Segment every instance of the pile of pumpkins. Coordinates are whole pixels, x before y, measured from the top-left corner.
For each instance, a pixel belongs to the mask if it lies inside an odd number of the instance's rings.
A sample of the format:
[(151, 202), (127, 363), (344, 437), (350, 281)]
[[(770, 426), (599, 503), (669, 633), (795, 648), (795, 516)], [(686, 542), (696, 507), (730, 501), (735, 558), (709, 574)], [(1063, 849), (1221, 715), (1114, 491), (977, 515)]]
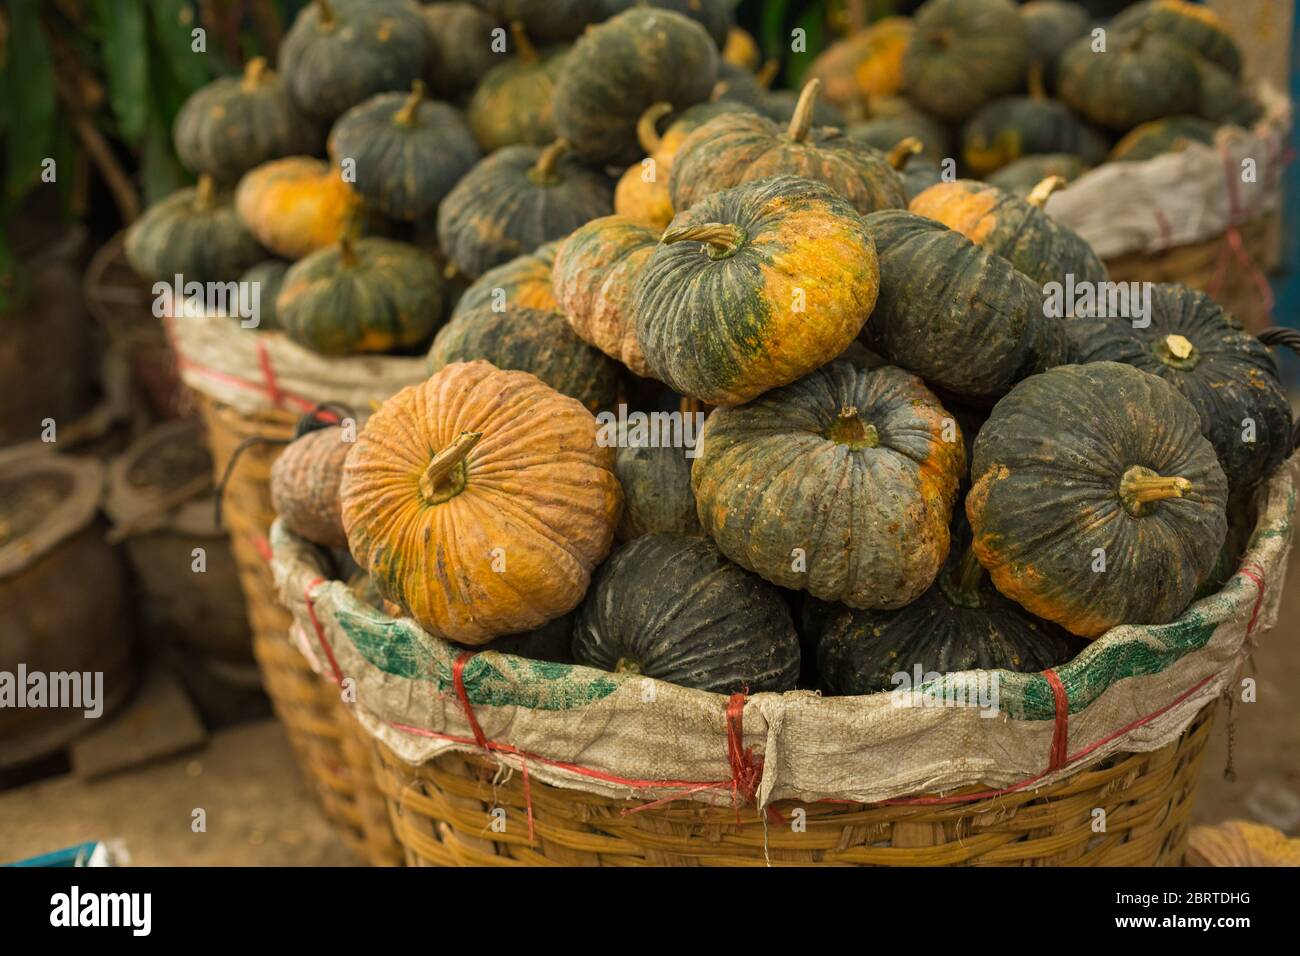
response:
[[(1234, 572), (1253, 525), (1253, 491), (1292, 451), (1292, 416), (1271, 353), (1200, 291), (1157, 284), (1143, 323), (1048, 301), (1048, 284), (1105, 282), (1107, 271), (1088, 244), (1042, 211), (1063, 176), (1045, 177), (1024, 194), (973, 179), (941, 180), (909, 196), (905, 164), (925, 143), (909, 132), (880, 149), (825, 122), (832, 77), (816, 75), (794, 96), (769, 93), (732, 30), (726, 2), (437, 4), (419, 8), (403, 0), (316, 0), (287, 33), (277, 80), (261, 65), (196, 95), (176, 128), (202, 183), (150, 212), (134, 232), (133, 262), (145, 270), (189, 256), (227, 274), (282, 269), (275, 319), (286, 336), (329, 355), (428, 348), (430, 378), (382, 403), (357, 435), (334, 425), (312, 429), (287, 447), (271, 474), (272, 499), (286, 527), (327, 550), (360, 599), (464, 646), (584, 664), (722, 693), (814, 687), (836, 695), (888, 690), (898, 673), (1055, 667), (1115, 625), (1169, 622)], [(1026, 61), (1000, 52), (1028, 29), (1007, 0), (927, 0), (898, 56), (909, 95), (953, 118), (1019, 88)], [(1132, 30), (1157, 48), (1189, 48), (1179, 6), (1157, 0)], [(290, 114), (334, 119), (325, 160), (277, 155), (298, 147)], [(499, 66), (468, 38), (509, 14), (516, 56)], [(284, 115), (251, 119), (250, 84)], [(247, 164), (231, 201), (216, 188)], [(293, 263), (260, 261), (266, 249)]]

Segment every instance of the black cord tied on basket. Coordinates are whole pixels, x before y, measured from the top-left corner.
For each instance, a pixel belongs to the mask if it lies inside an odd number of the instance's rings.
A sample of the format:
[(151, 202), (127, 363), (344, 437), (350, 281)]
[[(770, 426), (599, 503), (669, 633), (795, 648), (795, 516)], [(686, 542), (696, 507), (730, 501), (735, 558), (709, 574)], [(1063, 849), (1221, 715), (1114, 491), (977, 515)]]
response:
[(346, 419), (355, 417), (351, 408), (341, 403), (327, 402), (316, 405), (296, 422), (291, 439), (285, 439), (262, 436), (251, 436), (242, 440), (233, 451), (216, 486), (214, 498), (214, 525), (219, 531), (222, 526), (222, 509), (225, 490), (241, 455), (249, 448), (258, 445), (276, 445), (285, 446), (311, 432), (330, 427), (338, 427)]
[[(1268, 347), (1283, 346), (1300, 356), (1300, 330), (1284, 327), (1275, 326), (1262, 331), (1256, 336), (1259, 341)], [(1291, 453), (1295, 453), (1300, 447), (1300, 420), (1293, 420), (1290, 447)]]

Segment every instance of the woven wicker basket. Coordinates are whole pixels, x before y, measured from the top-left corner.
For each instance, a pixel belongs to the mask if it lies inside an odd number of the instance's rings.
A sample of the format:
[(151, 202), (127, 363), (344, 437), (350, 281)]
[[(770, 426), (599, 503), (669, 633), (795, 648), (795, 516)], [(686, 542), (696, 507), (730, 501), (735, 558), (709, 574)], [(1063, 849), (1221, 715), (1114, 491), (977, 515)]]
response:
[[(267, 561), (266, 533), (274, 517), (269, 494), (269, 471), (283, 445), (252, 443), (242, 453), (225, 489), (223, 511), (250, 617), (254, 653), (275, 712), (286, 729), (304, 775), (312, 783), (326, 813), (355, 853), (374, 865), (400, 865), (401, 857), (372, 777), (369, 748), (335, 686), (315, 674), (288, 639), (291, 617), (278, 601)], [(286, 412), (247, 414), (198, 394), (207, 429), (215, 472), (220, 477), (239, 444), (250, 437), (283, 441), (291, 438), (297, 417)]]

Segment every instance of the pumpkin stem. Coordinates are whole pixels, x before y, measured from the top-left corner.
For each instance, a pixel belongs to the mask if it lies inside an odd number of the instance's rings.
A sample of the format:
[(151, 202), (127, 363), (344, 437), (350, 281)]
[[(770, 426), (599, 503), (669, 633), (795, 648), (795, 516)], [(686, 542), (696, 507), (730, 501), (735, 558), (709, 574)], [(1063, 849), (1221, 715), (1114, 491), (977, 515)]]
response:
[(251, 59), (246, 63), (242, 84), (243, 90), (252, 90), (262, 85), (269, 77), (269, 69), (265, 57), (258, 56)]
[(1039, 209), (1043, 208), (1051, 195), (1066, 185), (1067, 181), (1064, 177), (1053, 175), (1042, 180), (1030, 192), (1026, 199), (1029, 204)]
[(760, 88), (766, 90), (770, 88), (776, 77), (780, 68), (780, 64), (778, 60), (774, 58), (769, 58), (761, 67), (758, 71), (755, 76), (756, 81)]
[(887, 160), (893, 169), (902, 170), (910, 157), (922, 152), (924, 147), (918, 138), (909, 136), (899, 141), (887, 154)]
[(567, 140), (560, 138), (543, 149), (536, 163), (530, 171), (528, 176), (536, 183), (543, 184), (551, 182), (555, 179), (554, 172), (561, 157), (570, 151), (571, 146)]
[(713, 222), (667, 229), (660, 238), (661, 243), (670, 244), (682, 241), (698, 241), (705, 244), (710, 257), (716, 260), (727, 258), (735, 254), (744, 244), (747, 238), (746, 232), (734, 224)]
[(1040, 60), (1034, 60), (1030, 65), (1028, 73), (1028, 88), (1031, 98), (1038, 102), (1047, 99), (1044, 80), (1044, 63)]
[(539, 58), (539, 53), (528, 37), (522, 21), (516, 20), (510, 23), (511, 34), (516, 50), (516, 57), (521, 63), (528, 64), (536, 62)]
[(1168, 335), (1157, 341), (1154, 347), (1155, 354), (1165, 365), (1182, 370), (1188, 370), (1193, 368), (1199, 363), (1199, 355), (1193, 343), (1181, 334), (1174, 333)]
[(464, 488), (466, 481), (464, 461), (469, 452), (483, 438), (483, 432), (462, 432), (452, 443), (436, 453), (419, 480), (419, 490), (428, 504), (438, 504), (460, 493)]
[(955, 574), (949, 573), (941, 583), (945, 592), (951, 601), (959, 606), (975, 609), (984, 606), (979, 592), (986, 572), (976, 555), (972, 542), (962, 555), (955, 569)]
[(788, 137), (795, 142), (803, 142), (806, 138), (811, 127), (815, 105), (821, 86), (821, 79), (814, 78), (804, 86), (789, 124), (787, 132)]
[(353, 267), (357, 265), (359, 260), (356, 254), (352, 236), (345, 233), (340, 239), (339, 244), (340, 262), (343, 267)]
[(333, 9), (329, 0), (314, 0), (318, 12), (321, 25), (332, 25), (335, 20), (335, 14)]
[(661, 101), (651, 105), (643, 112), (637, 122), (636, 131), (638, 141), (647, 156), (655, 156), (662, 144), (662, 140), (658, 132), (657, 125), (658, 121), (672, 112), (673, 108), (671, 103)]
[(426, 96), (426, 88), (424, 82), (418, 78), (412, 81), (411, 92), (401, 108), (394, 116), (394, 124), (408, 127), (414, 125), (418, 109)]
[(1183, 498), (1191, 489), (1191, 483), (1188, 479), (1181, 477), (1165, 477), (1144, 466), (1131, 466), (1122, 476), (1119, 488), (1119, 496), (1126, 510), (1133, 516), (1140, 516), (1146, 513), (1148, 504), (1172, 498)]
[(216, 193), (216, 182), (210, 174), (201, 174), (197, 182), (193, 208), (197, 210), (205, 210), (211, 208), (215, 201)]
[(827, 429), (825, 437), (839, 444), (844, 444), (855, 450), (862, 448), (874, 448), (879, 446), (880, 442), (878, 431), (875, 426), (862, 420), (856, 407), (852, 406), (843, 406), (836, 419)]

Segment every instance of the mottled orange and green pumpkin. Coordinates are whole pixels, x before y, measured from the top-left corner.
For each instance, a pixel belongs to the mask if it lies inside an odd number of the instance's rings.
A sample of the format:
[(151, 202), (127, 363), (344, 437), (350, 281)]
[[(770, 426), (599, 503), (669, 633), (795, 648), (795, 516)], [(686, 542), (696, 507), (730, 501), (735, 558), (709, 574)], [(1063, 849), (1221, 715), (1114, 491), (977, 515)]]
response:
[(1173, 116), (1146, 122), (1133, 129), (1116, 144), (1108, 158), (1112, 161), (1142, 161), (1170, 152), (1181, 152), (1191, 143), (1213, 145), (1217, 128), (1214, 123), (1196, 116)]
[(631, 296), (637, 338), (650, 371), (679, 393), (715, 405), (735, 405), (801, 377), (842, 352), (872, 314), (880, 281), (872, 236), (853, 207), (821, 183), (785, 176), (757, 181), (716, 193), (676, 216), (638, 276)]
[(1076, 156), (1065, 154), (1044, 154), (1026, 156), (1011, 162), (987, 178), (988, 183), (1008, 192), (1026, 196), (1043, 180), (1054, 176), (1062, 178), (1068, 183), (1076, 179), (1089, 169), (1088, 165)]
[(864, 30), (832, 43), (815, 59), (805, 75), (805, 79), (817, 78), (822, 81), (825, 100), (841, 109), (848, 117), (857, 118), (865, 115), (871, 97), (897, 95), (903, 88), (903, 57), (912, 36), (912, 21), (906, 17), (892, 16), (877, 21)]
[(434, 373), (453, 363), (485, 360), (498, 368), (529, 372), (560, 393), (576, 399), (592, 412), (613, 406), (618, 398), (619, 367), (613, 360), (578, 337), (570, 327), (564, 315), (558, 312), (526, 308), (514, 308), (501, 312), (480, 308), (459, 313), (437, 333), (428, 355), (429, 370)]
[(405, 243), (379, 238), (343, 239), (335, 246), (320, 250), (299, 261), (286, 272), (275, 307), (281, 327), (290, 338), (307, 348), (328, 355), (389, 352), (419, 345), (427, 341), (441, 315), (445, 284), (441, 273), (431, 258)]
[(347, 540), (343, 526), (339, 490), (344, 462), (352, 446), (339, 427), (327, 427), (310, 431), (293, 440), (277, 458), (271, 468), (269, 486), (273, 509), (292, 532), (322, 546), (332, 548), (346, 548)]
[(554, 97), (555, 124), (558, 135), (569, 141), (577, 154), (589, 163), (626, 165), (635, 161), (640, 153), (636, 135), (636, 123), (648, 107), (658, 102), (668, 102), (678, 111), (707, 99), (718, 77), (718, 49), (706, 30), (695, 21), (674, 12), (637, 6), (591, 28), (577, 41), (561, 75)]
[(235, 193), (235, 207), (241, 220), (263, 246), (282, 258), (299, 259), (314, 251), (334, 245), (344, 236), (358, 231), (366, 220), (361, 198), (343, 179), (339, 168), (314, 157), (297, 156), (271, 161), (248, 171), (240, 181)]
[(356, 179), (351, 184), (369, 206), (396, 220), (416, 221), (433, 215), (442, 199), (480, 158), (480, 152), (459, 111), (447, 104), (426, 99), (423, 81), (416, 81), (410, 94), (383, 93), (350, 109), (336, 122), (330, 134), (328, 148), (335, 167), (351, 159)]
[(517, 21), (511, 25), (514, 56), (492, 68), (481, 80), (466, 108), (466, 118), (484, 152), (490, 152), (508, 145), (520, 144), (543, 146), (556, 139), (553, 115), (554, 90), (569, 48), (561, 46), (539, 51), (531, 42), (521, 23)]
[(904, 87), (909, 97), (927, 111), (949, 122), (963, 121), (990, 100), (1016, 92), (1023, 87), (1030, 58), (1028, 31), (1015, 6), (1006, 0), (928, 0), (915, 12), (913, 35), (903, 58)]
[(493, 32), (499, 25), (494, 17), (473, 4), (460, 2), (440, 3), (420, 6), (427, 30), (429, 46), (425, 77), (434, 93), (441, 98), (456, 100), (464, 93), (473, 89), (489, 70), (500, 64), (501, 56), (493, 50)]
[(1200, 87), (1195, 54), (1169, 38), (1140, 30), (1126, 34), (1109, 33), (1105, 52), (1095, 52), (1091, 37), (1083, 37), (1070, 46), (1060, 57), (1057, 76), (1057, 94), (1063, 102), (1082, 117), (1102, 127), (1122, 134), (1147, 121), (1173, 115), (1195, 113), (1199, 102)]
[(774, 583), (856, 607), (895, 608), (909, 603), (929, 588), (949, 552), (949, 524), (966, 458), (960, 432), (953, 420), (919, 378), (893, 366), (867, 370), (839, 360), (741, 407), (715, 409), (706, 420), (691, 477), (701, 525), (728, 558)]
[(989, 184), (967, 179), (937, 183), (916, 196), (909, 205), (909, 212), (938, 221), (967, 237), (982, 248), (1005, 258), (1019, 271), (1041, 285), (1051, 282), (1064, 282), (1067, 274), (1073, 275), (1075, 282), (1099, 283), (1107, 280), (1107, 269), (1085, 239), (1047, 215), (1043, 208), (1052, 193), (1065, 185), (1064, 180), (1054, 177), (1043, 181), (1027, 198), (1005, 192)]
[(546, 311), (559, 311), (552, 284), (552, 269), (560, 240), (544, 244), (532, 252), (515, 258), (486, 272), (467, 287), (456, 303), (452, 317), (484, 307), (500, 311), (517, 308), (539, 309)]
[(438, 239), (449, 261), (463, 274), (474, 277), (553, 240), (562, 238), (584, 223), (613, 212), (613, 190), (609, 179), (602, 173), (584, 166), (568, 154), (568, 143), (560, 140), (544, 148), (520, 145), (506, 147), (485, 158), (465, 175), (441, 204), (438, 215)]
[(643, 377), (652, 374), (639, 346), (631, 300), (633, 286), (638, 275), (659, 243), (660, 233), (622, 216), (615, 215), (594, 220), (576, 230), (559, 245), (552, 274), (555, 298), (576, 335)]
[(416, 4), (389, 0), (314, 0), (297, 14), (279, 49), (279, 66), (292, 98), (300, 110), (313, 117), (331, 122), (349, 108), (378, 93), (409, 88), (413, 81), (423, 76), (429, 54), (429, 42), (425, 23)]
[(1165, 36), (1178, 42), (1236, 77), (1242, 73), (1242, 56), (1240, 50), (1225, 24), (1215, 12), (1204, 5), (1183, 0), (1145, 0), (1131, 6), (1115, 17), (1111, 24), (1112, 31), (1150, 32)]
[(1044, 315), (1041, 288), (1004, 258), (981, 247), (937, 221), (904, 211), (888, 210), (865, 217), (866, 227), (876, 243), (881, 281), (876, 309), (863, 331), (863, 344), (895, 364), (921, 375), (930, 385), (974, 404), (987, 404), (1004, 394), (1016, 381), (1065, 361), (1067, 345), (1061, 320)]
[(1000, 592), (1032, 612), (1086, 638), (1096, 638), (1118, 624), (1165, 624), (1182, 613), (1213, 566), (1226, 534), (1226, 481), (1211, 445), (1202, 437), (1200, 416), (1184, 396), (1163, 379), (1127, 365), (1102, 362), (1060, 367), (1025, 380), (1000, 401), (976, 438), (972, 466), (973, 487), (965, 502), (976, 554)]
[(480, 645), (498, 636), (533, 629), (572, 610), (582, 599), (595, 566), (608, 554), (621, 505), (621, 490), (613, 472), (614, 450), (597, 445), (595, 419), (578, 401), (559, 394), (530, 373), (497, 370), (485, 361), (450, 365), (423, 383), (403, 389), (372, 414), (347, 458), (340, 492), (350, 553), (372, 576), (378, 591), (428, 631), (465, 644)]
[(173, 129), (173, 141), (178, 155), (185, 167), (198, 174), (209, 174), (220, 181), (231, 183), (252, 168), (266, 161), (296, 154), (311, 154), (319, 149), (321, 133), (316, 124), (298, 110), (278, 77), (261, 56), (248, 60), (243, 77), (220, 77), (194, 92), (185, 102), (177, 114)]
[(177, 274), (187, 282), (232, 281), (238, 279), (244, 270), (265, 258), (266, 253), (238, 217), (228, 195), (222, 195), (211, 177), (204, 174), (196, 187), (179, 190), (150, 206), (126, 231), (125, 254), (134, 271), (147, 282), (172, 282)]
[(687, 137), (673, 160), (668, 186), (674, 210), (686, 210), (709, 194), (773, 176), (789, 175), (823, 183), (842, 196), (861, 214), (884, 208), (901, 208), (907, 203), (902, 182), (884, 154), (834, 128), (813, 128), (811, 115), (821, 82), (814, 79), (805, 86), (796, 112), (787, 129), (763, 117), (746, 113), (730, 113), (710, 120)]

